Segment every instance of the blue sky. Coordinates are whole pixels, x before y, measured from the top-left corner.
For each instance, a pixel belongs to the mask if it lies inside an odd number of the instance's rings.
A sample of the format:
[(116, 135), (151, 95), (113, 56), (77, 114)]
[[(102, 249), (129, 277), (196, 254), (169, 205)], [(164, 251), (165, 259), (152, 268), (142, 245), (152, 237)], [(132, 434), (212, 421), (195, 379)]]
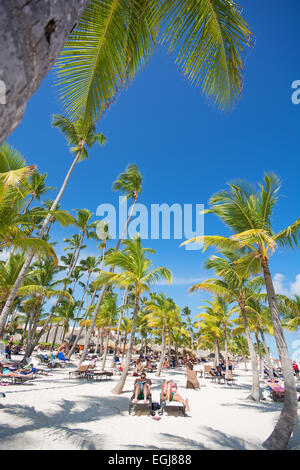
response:
[[(291, 103), (292, 82), (300, 78), (298, 21), (300, 13), (300, 4), (294, 0), (286, 0), (284, 11), (279, 1), (244, 0), (240, 2), (244, 9), (244, 16), (256, 36), (255, 47), (246, 53), (245, 70), (245, 84), (242, 96), (232, 111), (222, 112), (208, 102), (182, 75), (174, 63), (174, 58), (160, 48), (134, 80), (127, 91), (121, 94), (100, 123), (99, 130), (107, 137), (108, 143), (103, 147), (94, 148), (90, 153), (90, 159), (81, 163), (75, 170), (62, 201), (64, 209), (88, 208), (94, 213), (100, 203), (118, 204), (118, 195), (111, 191), (111, 184), (128, 163), (137, 163), (144, 179), (140, 202), (149, 207), (153, 203), (206, 204), (213, 193), (225, 187), (227, 182), (241, 177), (255, 183), (261, 180), (265, 171), (274, 171), (282, 180), (281, 196), (274, 215), (274, 228), (279, 230), (293, 222), (299, 215), (299, 140), (300, 106)], [(23, 154), (28, 162), (37, 164), (40, 172), (48, 172), (48, 186), (59, 187), (71, 162), (71, 157), (63, 136), (50, 126), (51, 114), (62, 111), (58, 99), (58, 91), (54, 84), (54, 75), (51, 71), (28, 104), (24, 119), (7, 141)], [(189, 251), (179, 247), (180, 240), (150, 240), (144, 244), (157, 250), (153, 260), (154, 266), (163, 265), (173, 270), (174, 283), (171, 287), (159, 286), (156, 291), (163, 290), (181, 306), (190, 305), (194, 315), (198, 313), (197, 307), (206, 294), (187, 294), (191, 284), (211, 275), (203, 270), (205, 255), (198, 251)], [(278, 291), (289, 293), (300, 293), (299, 251), (278, 250), (271, 260), (271, 268)], [(205, 234), (228, 234), (226, 228), (211, 214), (205, 217)], [(73, 228), (63, 229), (55, 227), (52, 235), (59, 241), (75, 232)], [(85, 254), (95, 254), (95, 245), (90, 244)], [(294, 334), (287, 336), (291, 354)], [(270, 343), (273, 354), (277, 354), (271, 338)], [(58, 251), (63, 249), (59, 243)]]

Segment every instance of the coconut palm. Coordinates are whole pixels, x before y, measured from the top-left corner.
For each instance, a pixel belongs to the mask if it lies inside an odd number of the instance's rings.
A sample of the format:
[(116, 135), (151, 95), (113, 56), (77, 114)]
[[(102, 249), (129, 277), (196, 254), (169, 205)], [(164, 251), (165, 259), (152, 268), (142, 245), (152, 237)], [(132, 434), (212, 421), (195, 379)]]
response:
[[(54, 127), (60, 130), (66, 138), (71, 147), (71, 151), (76, 155), (69, 169), (62, 185), (38, 233), (37, 237), (40, 241), (46, 232), (48, 226), (52, 219), (53, 211), (56, 211), (58, 205), (62, 197), (73, 170), (78, 162), (88, 157), (88, 152), (86, 147), (90, 148), (97, 143), (101, 145), (105, 142), (105, 138), (102, 133), (97, 133), (95, 125), (89, 121), (89, 123), (85, 122), (80, 118), (76, 121), (72, 122), (63, 116), (59, 115), (54, 115), (52, 123)], [(10, 294), (2, 311), (0, 319), (0, 336), (2, 334), (5, 322), (16, 294), (29, 267), (34, 257), (35, 252), (29, 252), (14, 286)]]
[(154, 254), (154, 250), (142, 247), (140, 237), (133, 240), (123, 240), (123, 251), (114, 250), (106, 256), (106, 263), (121, 271), (119, 273), (109, 272), (101, 272), (99, 278), (102, 282), (119, 286), (123, 288), (131, 287), (134, 297), (133, 320), (129, 346), (125, 364), (121, 375), (120, 380), (113, 390), (113, 393), (120, 394), (122, 392), (128, 372), (134, 344), (137, 320), (140, 304), (140, 297), (144, 291), (148, 291), (151, 285), (164, 279), (171, 283), (171, 273), (166, 267), (158, 267), (150, 272), (151, 261), (147, 256), (148, 253)]
[[(145, 308), (146, 312), (149, 312), (151, 320), (149, 324), (150, 327), (158, 329), (161, 331), (161, 352), (160, 359), (156, 374), (158, 376), (160, 376), (163, 364), (165, 360), (166, 352), (166, 344), (167, 334), (169, 319), (171, 315), (176, 309), (176, 304), (171, 298), (167, 298), (164, 293), (154, 294), (156, 293), (150, 293), (151, 300), (145, 303)], [(169, 348), (170, 350), (170, 343)]]
[(279, 179), (274, 173), (265, 174), (263, 182), (256, 187), (251, 186), (244, 181), (229, 184), (229, 190), (223, 190), (213, 196), (210, 200), (210, 208), (205, 213), (215, 213), (234, 233), (230, 238), (220, 236), (196, 237), (193, 241), (204, 241), (205, 249), (209, 246), (214, 246), (246, 250), (247, 254), (238, 261), (239, 269), (253, 273), (262, 272), (265, 280), (269, 307), (284, 380), (285, 395), (283, 408), (278, 421), (273, 431), (263, 444), (268, 449), (282, 449), (286, 448), (295, 425), (297, 417), (297, 398), (296, 387), (293, 372), (286, 342), (284, 335), (275, 291), (269, 265), (269, 258), (278, 246), (292, 248), (298, 245), (300, 230), (300, 218), (287, 227), (276, 233), (272, 226), (272, 216), (278, 197), (281, 184)]
[(124, 198), (133, 200), (133, 202), (130, 213), (127, 219), (123, 232), (120, 236), (117, 245), (116, 249), (118, 250), (120, 246), (122, 239), (125, 237), (129, 223), (132, 217), (135, 206), (138, 200), (138, 196), (142, 190), (142, 177), (138, 169), (137, 165), (133, 164), (127, 166), (125, 172), (121, 173), (113, 184), (112, 187), (114, 191), (119, 191), (124, 194)]
[(55, 189), (56, 188), (48, 187), (46, 186), (45, 182), (46, 176), (47, 178), (47, 173), (40, 174), (36, 169), (31, 175), (28, 182), (30, 197), (28, 202), (24, 210), (26, 213), (29, 207), (32, 203), (35, 198), (38, 201), (40, 201), (41, 196), (51, 189)]
[(216, 275), (220, 276), (220, 279), (209, 279), (199, 284), (193, 286), (189, 291), (204, 290), (218, 296), (222, 296), (230, 302), (236, 303), (244, 325), (251, 359), (252, 377), (252, 391), (249, 397), (258, 402), (260, 398), (259, 385), (259, 372), (257, 366), (257, 360), (246, 311), (246, 306), (251, 299), (256, 295), (257, 291), (256, 289), (262, 285), (262, 279), (260, 276), (250, 279), (236, 268), (235, 261), (239, 259), (240, 253), (228, 250), (223, 252), (223, 256), (213, 256), (208, 259), (205, 264), (206, 268), (215, 270)]
[(300, 295), (295, 295), (293, 299), (287, 297), (287, 296), (280, 295), (277, 296), (280, 310), (282, 314), (282, 321), (284, 328), (290, 331), (297, 331), (300, 326)]
[(106, 0), (92, 0), (83, 15), (77, 27), (68, 38), (57, 65), (58, 80), (62, 99), (68, 114), (73, 117), (83, 115), (94, 120), (102, 116), (119, 93), (133, 78), (147, 61), (158, 43), (168, 46), (169, 53), (177, 52), (175, 61), (182, 69), (185, 76), (197, 86), (201, 85), (203, 93), (222, 107), (231, 104), (240, 93), (242, 89), (243, 66), (242, 51), (251, 44), (251, 33), (236, 4), (222, 0), (209, 1), (179, 0), (151, 0), (144, 2), (137, 0), (126, 1)]
[(226, 370), (226, 377), (229, 373), (228, 354), (228, 343), (230, 332), (230, 328), (233, 322), (231, 317), (233, 312), (237, 310), (234, 308), (230, 308), (224, 297), (220, 296), (216, 296), (210, 301), (206, 301), (209, 306), (204, 306), (205, 313), (201, 313), (195, 316), (195, 318), (201, 318), (202, 320), (201, 325), (205, 324), (205, 321), (208, 320), (212, 323), (214, 323), (221, 328), (224, 340), (224, 347)]

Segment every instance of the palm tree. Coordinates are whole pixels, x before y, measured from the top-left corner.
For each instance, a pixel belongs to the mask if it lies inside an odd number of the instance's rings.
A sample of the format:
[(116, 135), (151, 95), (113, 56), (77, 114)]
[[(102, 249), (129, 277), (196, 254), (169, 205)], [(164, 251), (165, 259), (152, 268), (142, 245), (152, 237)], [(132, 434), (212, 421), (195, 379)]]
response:
[(106, 292), (102, 303), (99, 310), (98, 316), (103, 328), (106, 329), (106, 339), (104, 347), (104, 353), (102, 361), (102, 371), (104, 371), (105, 367), (107, 354), (108, 350), (108, 345), (110, 334), (112, 328), (115, 324), (117, 320), (118, 311), (117, 302), (117, 295), (112, 292)]
[(163, 364), (165, 360), (166, 350), (166, 345), (167, 325), (169, 317), (173, 312), (177, 308), (173, 300), (169, 298), (168, 299), (164, 293), (154, 294), (150, 294), (151, 299), (146, 303), (145, 310), (151, 314), (151, 318), (152, 320), (149, 324), (150, 327), (159, 328), (161, 331), (161, 351), (160, 360), (156, 374), (158, 376), (160, 376)]
[(221, 328), (224, 339), (224, 347), (226, 370), (226, 377), (229, 373), (228, 354), (228, 343), (230, 328), (232, 321), (230, 318), (232, 314), (236, 309), (232, 308), (230, 310), (229, 306), (224, 297), (220, 296), (216, 296), (210, 301), (207, 300), (208, 306), (204, 306), (206, 312), (198, 314), (195, 318), (202, 318), (202, 324), (206, 322), (207, 320), (211, 323), (215, 323), (215, 326)]
[(26, 206), (24, 212), (26, 212), (33, 201), (35, 199), (38, 201), (40, 201), (41, 196), (51, 189), (55, 189), (56, 188), (48, 187), (46, 186), (45, 182), (46, 176), (47, 178), (47, 173), (41, 174), (36, 170), (31, 174), (29, 181), (28, 182), (30, 194), (30, 198), (27, 205)]
[(151, 260), (146, 257), (147, 253), (154, 253), (154, 250), (142, 247), (140, 237), (133, 240), (124, 240), (122, 243), (124, 247), (122, 251), (114, 250), (107, 255), (106, 263), (120, 270), (120, 273), (108, 272), (104, 272), (100, 273), (99, 279), (104, 283), (114, 284), (123, 288), (131, 287), (134, 297), (133, 320), (128, 351), (126, 360), (120, 380), (113, 390), (113, 393), (120, 394), (122, 392), (128, 372), (134, 344), (137, 321), (140, 303), (141, 294), (145, 291), (149, 291), (150, 286), (154, 283), (164, 279), (171, 283), (171, 273), (166, 267), (158, 267), (150, 271)]
[(190, 0), (152, 0), (145, 2), (134, 0), (127, 2), (112, 0), (93, 0), (85, 11), (76, 29), (71, 33), (57, 64), (58, 81), (62, 99), (68, 114), (73, 118), (82, 115), (86, 118), (96, 120), (103, 115), (119, 93), (145, 64), (158, 43), (169, 46), (170, 53), (177, 50), (176, 62), (182, 69), (185, 76), (197, 86), (201, 85), (203, 93), (222, 107), (229, 105), (240, 95), (242, 88), (243, 62), (241, 55), (245, 48), (251, 44), (252, 35), (237, 6), (231, 2), (203, 0), (201, 2)]
[(133, 199), (133, 202), (130, 213), (127, 219), (123, 232), (120, 236), (118, 241), (116, 249), (119, 250), (120, 245), (123, 238), (125, 237), (129, 223), (132, 217), (134, 209), (138, 199), (138, 197), (142, 190), (142, 177), (138, 169), (137, 165), (132, 164), (127, 166), (125, 172), (121, 173), (113, 184), (112, 187), (114, 191), (121, 191), (126, 199)]
[[(85, 146), (91, 147), (96, 143), (102, 145), (105, 141), (103, 134), (96, 133), (96, 126), (92, 123), (87, 123), (80, 119), (75, 122), (72, 122), (63, 116), (58, 115), (54, 115), (53, 122), (53, 126), (59, 129), (64, 135), (68, 141), (68, 145), (72, 145), (71, 151), (75, 153), (75, 157), (60, 189), (50, 209), (50, 211), (44, 221), (39, 231), (37, 238), (41, 240), (45, 233), (50, 222), (51, 222), (52, 212), (56, 210), (64, 192), (72, 172), (76, 164), (83, 159), (89, 157)], [(2, 334), (3, 326), (10, 311), (16, 293), (21, 284), (24, 277), (34, 257), (34, 253), (30, 252), (25, 261), (21, 271), (2, 311), (0, 322), (0, 335)]]
[(299, 329), (300, 325), (300, 296), (295, 294), (294, 299), (292, 299), (282, 295), (279, 296), (277, 296), (280, 310), (283, 316), (283, 320), (282, 320), (284, 328), (290, 331), (295, 331)]
[(228, 301), (236, 303), (244, 325), (250, 353), (252, 373), (252, 389), (250, 398), (256, 401), (260, 400), (259, 383), (259, 372), (257, 366), (257, 360), (246, 311), (246, 307), (251, 299), (257, 294), (257, 287), (261, 286), (262, 280), (260, 276), (250, 280), (244, 273), (239, 272), (236, 266), (235, 261), (239, 259), (240, 255), (237, 251), (222, 251), (223, 256), (212, 256), (206, 261), (205, 266), (208, 269), (214, 269), (216, 275), (220, 276), (220, 279), (209, 279), (199, 284), (192, 287), (189, 291), (202, 290), (206, 290), (212, 294), (224, 296)]
[(232, 354), (242, 356), (243, 360), (244, 358), (245, 369), (247, 372), (247, 359), (249, 356), (249, 351), (247, 339), (243, 335), (239, 334), (234, 335), (236, 334), (233, 330), (233, 335), (229, 344), (229, 349)]
[(218, 236), (195, 237), (193, 241), (204, 241), (206, 249), (210, 245), (240, 250), (244, 249), (248, 252), (238, 261), (239, 269), (254, 273), (262, 271), (265, 281), (270, 312), (278, 351), (283, 373), (285, 393), (284, 405), (278, 421), (273, 431), (263, 444), (268, 449), (282, 449), (286, 448), (295, 425), (297, 417), (297, 397), (295, 381), (287, 346), (282, 327), (276, 295), (269, 266), (269, 258), (278, 246), (291, 248), (297, 246), (300, 232), (300, 217), (289, 226), (277, 233), (272, 228), (272, 218), (274, 207), (277, 201), (281, 182), (275, 174), (271, 173), (265, 175), (262, 183), (258, 185), (258, 189), (244, 182), (240, 182), (229, 184), (229, 190), (223, 190), (213, 196), (210, 200), (211, 208), (204, 212), (216, 214), (234, 233), (230, 238)]

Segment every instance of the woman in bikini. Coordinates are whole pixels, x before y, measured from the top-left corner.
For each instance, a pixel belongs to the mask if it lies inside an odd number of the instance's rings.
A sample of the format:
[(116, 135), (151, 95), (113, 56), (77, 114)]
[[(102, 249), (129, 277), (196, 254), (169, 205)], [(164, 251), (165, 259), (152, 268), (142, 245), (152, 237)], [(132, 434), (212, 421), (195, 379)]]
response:
[(164, 396), (167, 401), (177, 401), (185, 405), (186, 411), (189, 412), (190, 410), (189, 404), (187, 399), (184, 400), (178, 393), (177, 389), (177, 385), (175, 382), (169, 381), (165, 381), (162, 387), (163, 398)]

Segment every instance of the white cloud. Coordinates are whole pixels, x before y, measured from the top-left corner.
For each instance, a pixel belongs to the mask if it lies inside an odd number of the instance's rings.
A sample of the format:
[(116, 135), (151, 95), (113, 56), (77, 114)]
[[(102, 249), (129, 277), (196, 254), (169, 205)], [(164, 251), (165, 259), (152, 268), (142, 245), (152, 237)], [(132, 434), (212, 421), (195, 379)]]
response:
[(276, 294), (279, 294), (288, 296), (289, 294), (289, 288), (286, 286), (287, 282), (287, 281), (284, 275), (280, 273), (276, 273), (273, 278), (274, 289), (275, 289)]
[(296, 280), (293, 282), (288, 281), (286, 277), (282, 274), (280, 273), (276, 273), (273, 278), (274, 289), (275, 289), (276, 294), (286, 295), (287, 296), (292, 297), (296, 295), (300, 295), (300, 274), (296, 274)]
[(300, 295), (300, 274), (297, 274), (296, 277), (296, 281), (292, 283), (291, 284), (291, 290), (290, 288), (291, 293), (293, 296), (298, 295)]

